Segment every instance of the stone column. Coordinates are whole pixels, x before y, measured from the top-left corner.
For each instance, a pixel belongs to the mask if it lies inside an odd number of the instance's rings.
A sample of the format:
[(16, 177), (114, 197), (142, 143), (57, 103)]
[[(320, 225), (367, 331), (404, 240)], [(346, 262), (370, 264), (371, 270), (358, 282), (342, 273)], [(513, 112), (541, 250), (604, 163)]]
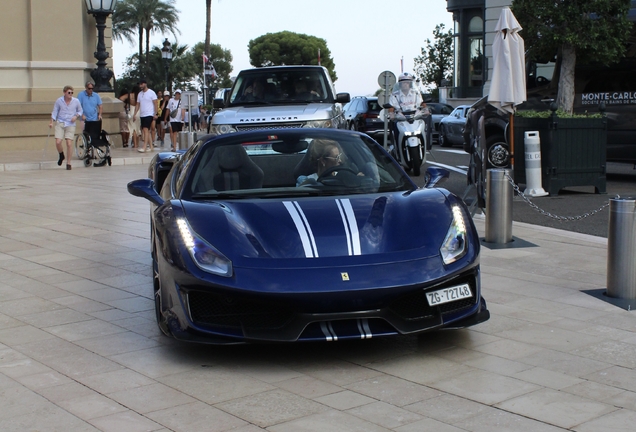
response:
[[(96, 67), (95, 53), (97, 40), (97, 31), (94, 17), (86, 13), (84, 0), (0, 0), (0, 10), (6, 11), (0, 15), (0, 28), (2, 32), (0, 39), (0, 163), (6, 151), (26, 151), (36, 149), (42, 150), (42, 142), (49, 132), (48, 121), (55, 100), (62, 95), (64, 85), (73, 85), (77, 94), (84, 89), (84, 83), (90, 79), (90, 71)], [(112, 93), (101, 93), (104, 104), (104, 128), (112, 134), (119, 133), (117, 115), (120, 103)], [(112, 45), (111, 21), (109, 17), (105, 34), (106, 49), (111, 53), (108, 63), (112, 69)]]

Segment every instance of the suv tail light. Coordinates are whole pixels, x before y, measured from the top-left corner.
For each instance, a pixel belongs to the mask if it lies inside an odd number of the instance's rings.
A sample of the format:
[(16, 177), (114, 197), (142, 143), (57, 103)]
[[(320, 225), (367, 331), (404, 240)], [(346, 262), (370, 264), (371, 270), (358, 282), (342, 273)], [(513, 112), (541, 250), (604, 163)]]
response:
[(362, 118), (366, 119), (369, 118), (378, 118), (378, 113), (363, 113), (362, 116)]

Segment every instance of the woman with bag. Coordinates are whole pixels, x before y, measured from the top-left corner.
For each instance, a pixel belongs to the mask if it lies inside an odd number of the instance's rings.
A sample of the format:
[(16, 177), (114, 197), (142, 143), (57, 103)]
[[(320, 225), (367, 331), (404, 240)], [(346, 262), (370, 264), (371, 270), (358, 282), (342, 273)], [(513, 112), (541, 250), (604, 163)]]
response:
[(168, 108), (170, 120), (170, 127), (171, 151), (175, 151), (177, 147), (177, 133), (182, 131), (183, 127), (183, 122), (185, 109), (181, 105), (181, 90), (177, 89), (175, 92), (174, 97), (169, 100), (168, 104)]
[(137, 97), (140, 91), (139, 85), (134, 85), (130, 94), (129, 95), (130, 114), (128, 126), (129, 131), (132, 135), (132, 148), (139, 148), (139, 137), (141, 133), (141, 124), (139, 118), (134, 119), (134, 111), (137, 104)]
[(130, 135), (129, 126), (129, 120), (132, 116), (132, 113), (130, 111), (130, 98), (128, 89), (123, 89), (120, 93), (118, 99), (123, 102), (123, 108), (119, 115), (119, 119), (120, 131), (122, 139), (122, 147), (127, 148), (129, 144)]

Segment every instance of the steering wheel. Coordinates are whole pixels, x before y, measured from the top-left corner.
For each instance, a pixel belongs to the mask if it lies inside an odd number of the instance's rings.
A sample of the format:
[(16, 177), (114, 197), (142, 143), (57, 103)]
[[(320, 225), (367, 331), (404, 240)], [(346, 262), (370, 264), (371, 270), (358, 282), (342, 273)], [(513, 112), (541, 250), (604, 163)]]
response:
[[(326, 185), (335, 185), (344, 184), (348, 186), (354, 186), (359, 184), (359, 179), (361, 178), (356, 171), (346, 166), (338, 165), (327, 169), (320, 175), (317, 181), (322, 183)], [(357, 180), (355, 182), (347, 181), (353, 179)]]
[(537, 84), (540, 85), (548, 84), (549, 82), (549, 81), (546, 77), (542, 76), (538, 76), (536, 79)]

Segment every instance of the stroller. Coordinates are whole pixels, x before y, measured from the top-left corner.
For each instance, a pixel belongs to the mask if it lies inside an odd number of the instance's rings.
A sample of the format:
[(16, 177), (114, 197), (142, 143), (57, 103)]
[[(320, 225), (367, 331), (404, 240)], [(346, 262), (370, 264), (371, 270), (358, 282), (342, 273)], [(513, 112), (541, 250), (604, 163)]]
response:
[[(77, 136), (75, 144), (77, 157), (84, 160), (84, 167), (89, 167), (93, 163), (93, 167), (100, 167), (105, 165), (106, 163), (110, 166), (112, 165), (112, 161), (110, 153), (110, 138), (108, 134), (104, 129), (99, 134), (89, 133), (85, 131), (81, 134)], [(92, 163), (93, 160), (97, 160), (97, 162)]]

